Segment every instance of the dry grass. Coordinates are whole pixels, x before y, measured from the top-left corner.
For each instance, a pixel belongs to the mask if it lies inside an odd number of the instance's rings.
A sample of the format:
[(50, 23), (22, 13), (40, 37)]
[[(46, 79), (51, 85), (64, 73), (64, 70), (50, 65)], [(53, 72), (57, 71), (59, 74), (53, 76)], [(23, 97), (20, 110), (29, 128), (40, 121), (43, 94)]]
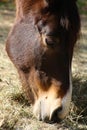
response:
[(36, 120), (32, 113), (32, 107), (25, 98), (23, 94), (16, 70), (11, 62), (8, 57), (5, 51), (5, 41), (8, 33), (13, 23), (14, 17), (14, 11), (6, 10), (0, 10), (0, 130), (86, 130), (87, 128), (87, 20), (86, 16), (82, 16), (82, 35), (77, 48), (74, 56), (73, 63), (73, 96), (69, 115), (65, 118), (67, 119), (63, 120), (60, 124), (47, 124)]

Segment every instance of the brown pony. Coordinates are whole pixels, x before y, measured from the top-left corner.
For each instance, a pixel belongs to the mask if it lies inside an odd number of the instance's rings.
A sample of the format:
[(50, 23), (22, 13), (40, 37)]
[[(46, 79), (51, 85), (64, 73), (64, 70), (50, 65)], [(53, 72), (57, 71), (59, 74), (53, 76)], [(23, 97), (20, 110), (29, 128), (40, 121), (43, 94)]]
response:
[(71, 74), (71, 65), (73, 53), (74, 46), (77, 40), (79, 34), (80, 28), (80, 19), (77, 6), (76, 4), (76, 0), (16, 0), (16, 18), (12, 29), (11, 30), (7, 40), (6, 46), (6, 50), (8, 54), (8, 55), (14, 64), (18, 71), (23, 88), (29, 100), (33, 105), (33, 111), (36, 117), (40, 120), (42, 120), (46, 122), (56, 122), (63, 118), (68, 114), (71, 98), (72, 91)]

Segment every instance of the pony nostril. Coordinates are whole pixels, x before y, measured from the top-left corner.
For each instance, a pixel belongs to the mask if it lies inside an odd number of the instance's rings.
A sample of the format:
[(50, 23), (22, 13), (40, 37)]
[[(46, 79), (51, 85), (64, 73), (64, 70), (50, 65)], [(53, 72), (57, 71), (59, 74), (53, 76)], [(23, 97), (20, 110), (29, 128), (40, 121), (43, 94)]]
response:
[(49, 123), (49, 117), (46, 116), (43, 120), (44, 122)]
[(59, 122), (62, 120), (58, 117), (58, 113), (62, 111), (62, 107), (60, 107), (55, 110), (54, 111), (51, 118), (51, 121), (55, 122), (53, 123)]

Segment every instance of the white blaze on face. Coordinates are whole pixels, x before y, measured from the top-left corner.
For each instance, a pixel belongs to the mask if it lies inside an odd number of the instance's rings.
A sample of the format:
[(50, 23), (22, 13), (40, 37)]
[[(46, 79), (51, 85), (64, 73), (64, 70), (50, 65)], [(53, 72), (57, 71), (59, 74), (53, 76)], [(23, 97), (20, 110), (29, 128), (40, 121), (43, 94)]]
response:
[[(35, 103), (34, 105), (34, 109), (33, 111), (35, 116), (40, 120), (44, 120), (46, 116), (47, 117), (48, 117), (50, 121), (52, 118), (52, 116), (55, 110), (61, 107), (62, 107), (62, 109), (59, 113), (58, 111), (58, 118), (63, 119), (65, 118), (69, 111), (71, 99), (72, 93), (72, 89), (71, 76), (71, 72), (70, 74), (70, 85), (69, 89), (68, 89), (66, 94), (62, 99), (60, 98), (55, 98), (57, 97), (55, 92), (54, 89), (55, 87), (52, 86), (50, 89), (51, 90), (47, 93), (45, 93), (42, 95), (41, 96)], [(48, 98), (45, 97), (48, 96)], [(55, 93), (52, 93), (53, 92)]]

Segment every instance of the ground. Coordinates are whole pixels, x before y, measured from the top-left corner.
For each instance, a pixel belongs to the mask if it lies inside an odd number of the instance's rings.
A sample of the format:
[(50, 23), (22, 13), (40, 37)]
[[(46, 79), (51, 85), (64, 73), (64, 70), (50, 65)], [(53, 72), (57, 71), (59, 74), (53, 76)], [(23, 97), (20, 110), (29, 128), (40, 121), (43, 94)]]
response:
[(79, 40), (75, 48), (73, 60), (72, 70), (73, 88), (73, 93), (72, 100), (70, 108), (70, 112), (68, 116), (59, 124), (47, 124), (39, 121), (33, 116), (32, 111), (32, 107), (25, 98), (21, 87), (21, 83), (19, 82), (19, 78), (17, 72), (15, 68), (8, 57), (5, 50), (5, 44), (6, 38), (11, 27), (12, 27), (15, 15), (15, 11), (12, 6), (8, 5), (8, 3), (5, 7), (4, 5), (0, 3), (0, 130), (87, 130), (87, 0), (82, 0), (84, 1), (79, 0), (79, 5), (81, 17), (82, 24), (81, 31), (81, 35)]

